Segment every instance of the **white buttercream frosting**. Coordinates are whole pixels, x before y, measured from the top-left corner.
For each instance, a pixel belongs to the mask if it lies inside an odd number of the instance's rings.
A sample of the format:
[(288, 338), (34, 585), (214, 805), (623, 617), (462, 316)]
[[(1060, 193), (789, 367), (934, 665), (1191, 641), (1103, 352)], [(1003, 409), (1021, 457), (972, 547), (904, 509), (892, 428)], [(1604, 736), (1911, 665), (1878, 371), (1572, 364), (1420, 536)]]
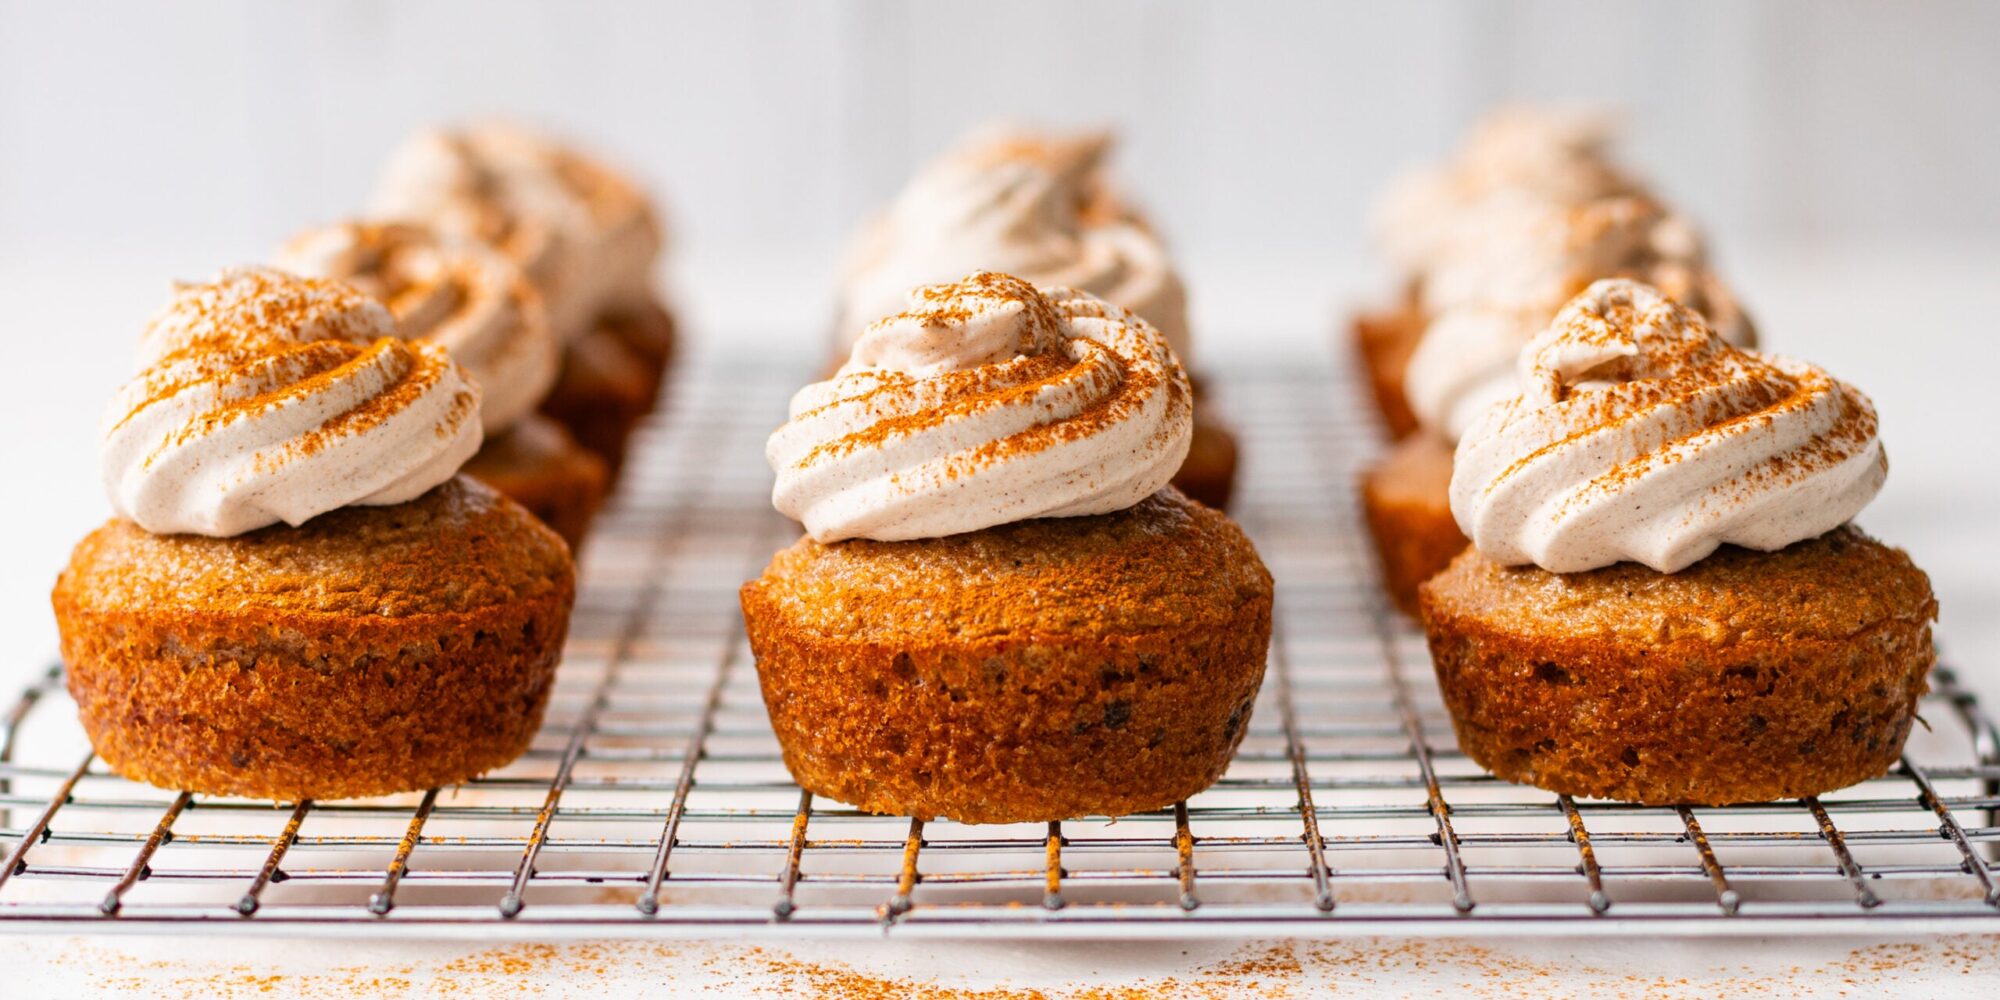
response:
[(1519, 355), (1521, 393), (1481, 413), (1457, 445), (1450, 494), (1453, 516), (1481, 554), (1505, 565), (1532, 563), (1553, 572), (1578, 572), (1630, 559), (1666, 573), (1683, 569), (1725, 543), (1769, 551), (1821, 534), (1853, 518), (1878, 492), (1888, 469), (1872, 404), (1864, 394), (1811, 365), (1731, 347), (1697, 314), (1645, 284), (1616, 278), (1597, 282), (1570, 303)]
[(1137, 313), (1162, 332), (1185, 362), (1189, 348), (1185, 289), (1161, 239), (1128, 212), (1110, 202), (1100, 189), (1103, 162), (1111, 144), (1106, 133), (1048, 136), (1012, 132), (978, 136), (938, 158), (916, 174), (891, 205), (863, 231), (847, 258), (842, 314), (836, 328), (844, 351), (874, 319), (900, 309), (910, 288), (953, 280), (977, 269), (1015, 274), (1038, 285), (1077, 288)]
[(1191, 392), (1185, 372), (1160, 331), (1127, 310), (1072, 288), (1041, 288), (1009, 275), (979, 272), (953, 284), (927, 286), (906, 294), (907, 309), (868, 325), (839, 374), (795, 394), (788, 422), (771, 436), (765, 452), (777, 476), (772, 502), (822, 543), (849, 538), (892, 540), (938, 537), (1034, 518), (1101, 514), (1128, 508), (1165, 486), (1186, 456), (1192, 428)]
[(279, 522), (297, 524), (341, 506), (393, 504), (411, 500), (452, 477), (480, 445), (479, 390), (440, 347), (396, 338), (394, 318), (383, 306), (353, 287), (264, 268), (227, 269), (214, 282), (181, 287), (167, 307), (154, 317), (141, 339), (141, 374), (118, 391), (107, 413), (100, 459), (107, 494), (116, 512), (150, 532), (230, 536)]
[(292, 240), (277, 257), (279, 267), (302, 275), (342, 280), (383, 302), (395, 317), (401, 337), (439, 343), (480, 386), (482, 423), (487, 435), (499, 432), (535, 410), (557, 377), (561, 348), (548, 324), (539, 298), (517, 263), (482, 243), (443, 234), (421, 224), (348, 222), (313, 229)]

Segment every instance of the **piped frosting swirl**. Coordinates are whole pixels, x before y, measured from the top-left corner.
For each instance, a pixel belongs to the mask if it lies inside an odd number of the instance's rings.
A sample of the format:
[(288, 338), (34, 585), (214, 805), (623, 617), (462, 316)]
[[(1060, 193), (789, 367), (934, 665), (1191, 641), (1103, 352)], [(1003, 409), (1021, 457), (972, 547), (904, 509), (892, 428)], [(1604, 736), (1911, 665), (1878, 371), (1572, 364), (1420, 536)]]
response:
[(1630, 559), (1665, 573), (1685, 568), (1726, 543), (1770, 551), (1823, 533), (1848, 521), (1874, 497), (1887, 473), (1873, 405), (1864, 394), (1813, 366), (1732, 347), (1699, 315), (1642, 283), (1618, 279), (1595, 282), (1520, 353), (1521, 394), (1485, 411), (1458, 442), (1449, 498), (1456, 521), (1483, 556), (1505, 565), (1532, 563), (1553, 572), (1578, 572)]
[(1072, 288), (1038, 288), (1017, 277), (981, 271), (953, 284), (925, 286), (907, 294), (908, 309), (871, 324), (854, 346), (849, 362), (830, 380), (808, 386), (793, 397), (789, 422), (772, 434), (765, 452), (777, 476), (772, 502), (822, 543), (857, 537), (889, 541), (944, 536), (1032, 518), (1100, 514), (1128, 508), (1165, 486), (1186, 455), (1192, 427), (1191, 390), (1185, 373), (1160, 332), (1130, 312)]
[(1038, 285), (1075, 288), (1136, 312), (1160, 331), (1184, 362), (1190, 350), (1185, 289), (1161, 239), (1102, 190), (1103, 164), (1112, 144), (1108, 133), (1091, 132), (1070, 136), (1008, 132), (978, 135), (934, 161), (915, 176), (886, 211), (866, 228), (849, 255), (838, 331), (844, 351), (875, 318), (899, 310), (910, 288), (952, 280), (973, 270), (988, 269), (1015, 275)]
[(230, 536), (282, 521), (294, 525), (341, 506), (404, 503), (450, 478), (480, 445), (479, 392), (440, 346), (398, 340), (392, 315), (372, 298), (346, 285), (262, 268), (227, 269), (212, 283), (180, 287), (170, 304), (152, 319), (141, 339), (141, 374), (118, 391), (107, 413), (100, 459), (107, 494), (115, 510), (149, 532)]
[(482, 423), (487, 435), (503, 430), (535, 410), (557, 377), (561, 348), (547, 322), (539, 297), (514, 261), (481, 243), (445, 235), (418, 224), (350, 222), (313, 229), (297, 237), (278, 254), (278, 266), (302, 275), (342, 280), (381, 301), (394, 314), (401, 337), (438, 343), (463, 367), (480, 387)]
[(546, 136), (497, 122), (459, 129), (428, 129), (411, 136), (391, 157), (380, 178), (370, 212), (378, 218), (421, 220), (443, 231), (498, 247), (520, 264), (543, 297), (550, 323), (561, 339), (581, 335), (601, 313), (652, 295), (652, 272), (664, 241), (656, 211), (638, 187), (609, 167)]

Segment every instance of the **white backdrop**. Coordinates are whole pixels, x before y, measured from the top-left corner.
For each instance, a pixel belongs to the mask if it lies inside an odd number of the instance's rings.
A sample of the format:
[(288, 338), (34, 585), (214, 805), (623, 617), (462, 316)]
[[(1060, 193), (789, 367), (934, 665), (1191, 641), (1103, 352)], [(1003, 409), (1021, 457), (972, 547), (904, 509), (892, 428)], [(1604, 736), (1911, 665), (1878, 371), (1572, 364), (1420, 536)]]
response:
[(421, 123), (494, 112), (527, 117), (584, 138), (630, 166), (670, 205), (674, 271), (696, 338), (717, 351), (793, 344), (817, 353), (837, 249), (853, 223), (896, 188), (911, 165), (969, 126), (996, 117), (1117, 126), (1125, 137), (1117, 165), (1176, 244), (1189, 278), (1202, 353), (1325, 357), (1327, 329), (1354, 296), (1375, 289), (1361, 234), (1369, 201), (1397, 166), (1441, 154), (1481, 108), (1505, 99), (1577, 99), (1629, 108), (1629, 157), (1705, 224), (1773, 345), (1815, 359), (1869, 388), (1881, 406), (1897, 473), (1867, 520), (1893, 529), (1936, 572), (1950, 608), (2000, 606), (2000, 536), (1981, 522), (1996, 494), (1986, 460), (1967, 462), (1962, 435), (1984, 424), (1985, 378), (1949, 352), (1988, 345), (2000, 298), (2000, 6), (1977, 2), (1332, 3), (1062, 2), (528, 3), (0, 2), (0, 324), (8, 336), (0, 403), (1, 517), (26, 529), (0, 534), (0, 682), (28, 667), (18, 650), (52, 648), (45, 590), (73, 540), (105, 514), (94, 471), (95, 421), (166, 281), (261, 256), (295, 229), (357, 207), (390, 145)]

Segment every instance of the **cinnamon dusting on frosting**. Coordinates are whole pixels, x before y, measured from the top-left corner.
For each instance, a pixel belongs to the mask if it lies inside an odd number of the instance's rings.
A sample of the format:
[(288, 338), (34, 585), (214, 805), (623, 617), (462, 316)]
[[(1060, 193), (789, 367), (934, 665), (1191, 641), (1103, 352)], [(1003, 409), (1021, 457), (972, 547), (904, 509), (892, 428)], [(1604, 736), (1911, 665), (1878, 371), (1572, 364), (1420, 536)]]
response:
[(439, 346), (396, 340), (388, 312), (360, 292), (337, 282), (297, 277), (266, 268), (237, 268), (208, 284), (184, 287), (148, 327), (141, 350), (148, 367), (118, 393), (107, 415), (101, 467), (115, 509), (150, 532), (233, 535), (279, 521), (295, 524), (341, 505), (401, 503), (450, 478), (481, 441), (478, 422), (480, 393)]
[(1451, 491), (1454, 514), (1482, 553), (1501, 563), (1531, 562), (1564, 573), (1631, 559), (1671, 573), (1727, 542), (1768, 550), (1817, 535), (1847, 521), (1873, 497), (1886, 473), (1873, 406), (1862, 393), (1809, 365), (1739, 349), (1723, 341), (1699, 315), (1650, 287), (1626, 280), (1597, 281), (1520, 354), (1522, 394), (1487, 411), (1460, 441)]
[(482, 389), (482, 421), (488, 433), (504, 430), (533, 411), (556, 380), (560, 347), (549, 325), (539, 296), (519, 266), (490, 246), (413, 223), (350, 222), (308, 230), (289, 243), (278, 256), (281, 266), (308, 275), (345, 281), (382, 302), (394, 314), (400, 337), (436, 342), (467, 370)]
[(907, 311), (876, 321), (855, 345), (853, 357), (833, 380), (803, 389), (793, 401), (791, 422), (774, 434), (766, 451), (779, 475), (773, 501), (820, 539), (934, 537), (1033, 517), (1077, 515), (1123, 509), (1164, 485), (1185, 453), (1191, 422), (1191, 396), (1184, 373), (1157, 331), (1124, 310), (1069, 289), (1039, 289), (1007, 274), (977, 273), (957, 283), (914, 290)]

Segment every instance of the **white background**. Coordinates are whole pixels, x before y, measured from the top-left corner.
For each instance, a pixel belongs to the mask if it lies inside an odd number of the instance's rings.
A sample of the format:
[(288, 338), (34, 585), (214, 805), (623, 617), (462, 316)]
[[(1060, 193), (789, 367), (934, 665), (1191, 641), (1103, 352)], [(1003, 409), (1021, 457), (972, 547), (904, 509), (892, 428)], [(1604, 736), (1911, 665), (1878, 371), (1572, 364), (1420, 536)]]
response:
[(1124, 137), (1117, 167), (1176, 245), (1193, 291), (1199, 352), (1209, 359), (1324, 360), (1338, 318), (1385, 284), (1369, 265), (1362, 227), (1370, 200), (1397, 166), (1440, 155), (1481, 108), (1505, 99), (1578, 99), (1628, 109), (1628, 158), (1706, 227), (1773, 348), (1822, 363), (1876, 397), (1893, 461), (1890, 484), (1863, 523), (1910, 550), (1938, 581), (1946, 646), (1989, 699), (2000, 699), (2000, 494), (1990, 418), (2000, 277), (2000, 4), (1972, 2), (1572, 3), (688, 3), (27, 3), (0, 2), (0, 687), (10, 689), (54, 650), (45, 594), (71, 543), (107, 513), (94, 478), (95, 421), (166, 281), (261, 257), (295, 229), (357, 208), (389, 146), (424, 122), (500, 112), (560, 128), (628, 164), (670, 207), (674, 281), (703, 350), (818, 353), (841, 239), (921, 159), (969, 126), (995, 118), (1116, 126)]

